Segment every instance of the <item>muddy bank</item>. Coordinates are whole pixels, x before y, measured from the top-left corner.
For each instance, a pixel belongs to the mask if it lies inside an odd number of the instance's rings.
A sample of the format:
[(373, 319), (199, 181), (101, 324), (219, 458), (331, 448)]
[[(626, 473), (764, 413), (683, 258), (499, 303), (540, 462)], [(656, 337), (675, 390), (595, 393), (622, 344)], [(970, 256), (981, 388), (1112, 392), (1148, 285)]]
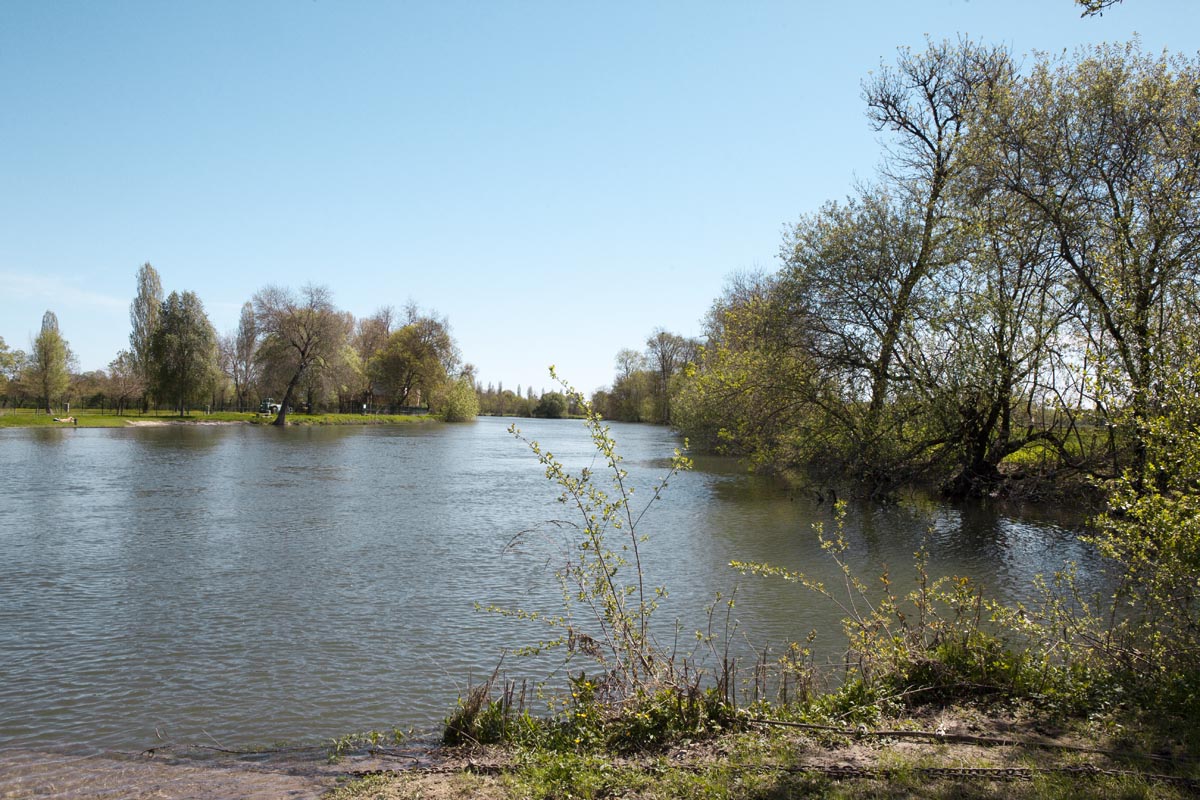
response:
[(402, 750), (390, 750), (387, 755), (369, 754), (350, 755), (330, 764), (326, 747), (314, 747), (256, 753), (228, 753), (199, 747), (158, 749), (139, 752), (106, 752), (82, 755), (65, 750), (0, 750), (0, 799), (11, 800), (29, 798), (143, 800), (225, 800), (232, 798), (251, 800), (316, 800), (329, 790), (357, 775), (378, 770), (398, 770), (431, 763), (428, 748), (416, 746)]

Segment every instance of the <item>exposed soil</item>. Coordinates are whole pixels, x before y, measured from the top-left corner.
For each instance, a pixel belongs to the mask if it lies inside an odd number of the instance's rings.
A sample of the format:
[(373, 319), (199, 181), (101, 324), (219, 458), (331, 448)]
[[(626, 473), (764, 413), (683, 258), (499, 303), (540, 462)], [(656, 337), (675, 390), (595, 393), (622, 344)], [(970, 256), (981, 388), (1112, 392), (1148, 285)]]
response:
[(306, 748), (258, 753), (224, 753), (198, 748), (162, 749), (140, 753), (112, 752), (84, 755), (48, 750), (0, 750), (0, 798), (11, 800), (31, 798), (152, 800), (316, 800), (340, 782), (361, 773), (378, 770), (397, 770), (430, 763), (429, 749), (420, 747), (386, 756), (358, 755), (330, 763), (326, 748)]
[[(62, 798), (66, 800), (117, 798), (133, 800), (274, 800), (278, 799), (317, 800), (325, 796), (379, 800), (455, 800), (459, 798), (507, 800), (510, 790), (501, 775), (511, 764), (509, 753), (499, 748), (441, 750), (420, 744), (399, 748), (385, 748), (349, 755), (332, 764), (324, 747), (300, 748), (252, 753), (231, 753), (203, 747), (167, 747), (141, 753), (112, 752), (87, 756), (47, 750), (0, 751), (0, 798)], [(901, 732), (849, 736), (823, 731), (763, 726), (771, 735), (731, 737), (682, 744), (657, 757), (614, 759), (614, 766), (662, 768), (663, 763), (693, 771), (719, 766), (770, 769), (773, 763), (819, 771), (908, 767), (991, 768), (1052, 768), (1089, 766), (1099, 770), (1132, 770), (1166, 775), (1191, 760), (1186, 753), (1162, 754), (1136, 765), (1117, 753), (1100, 753), (1107, 745), (1064, 730), (1048, 728), (1036, 721), (956, 709), (882, 726)], [(1007, 796), (1017, 785), (992, 782), (991, 788), (972, 796)], [(927, 788), (940, 787), (937, 796), (956, 796), (953, 781), (932, 778)], [(367, 777), (356, 791), (336, 792), (336, 788)], [(748, 741), (751, 752), (761, 743), (763, 752), (748, 756)]]

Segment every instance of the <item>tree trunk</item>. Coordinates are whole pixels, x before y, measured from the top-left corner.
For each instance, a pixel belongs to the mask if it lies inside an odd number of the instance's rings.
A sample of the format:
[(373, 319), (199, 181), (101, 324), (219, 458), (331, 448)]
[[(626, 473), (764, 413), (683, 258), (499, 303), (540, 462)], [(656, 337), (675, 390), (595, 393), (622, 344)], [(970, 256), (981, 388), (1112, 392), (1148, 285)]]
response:
[(280, 405), (280, 410), (272, 425), (277, 426), (286, 426), (286, 418), (289, 406), (291, 403), (295, 388), (298, 384), (305, 368), (301, 367), (290, 380)]

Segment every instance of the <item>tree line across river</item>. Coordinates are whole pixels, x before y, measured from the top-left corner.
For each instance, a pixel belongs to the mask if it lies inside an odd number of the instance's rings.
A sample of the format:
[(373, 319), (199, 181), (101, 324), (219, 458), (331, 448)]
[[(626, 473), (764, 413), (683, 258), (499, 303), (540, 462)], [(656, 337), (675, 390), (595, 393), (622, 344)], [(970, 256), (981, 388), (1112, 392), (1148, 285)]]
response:
[(272, 400), (279, 408), (277, 422), (284, 425), (288, 411), (395, 412), (418, 407), (452, 421), (473, 418), (478, 410), (471, 364), (464, 364), (446, 319), (411, 304), (399, 313), (388, 306), (361, 320), (334, 307), (328, 288), (309, 285), (298, 291), (269, 285), (242, 306), (237, 330), (219, 337), (194, 291), (172, 292), (164, 297), (158, 272), (147, 262), (137, 272), (137, 293), (131, 304), (130, 348), (121, 351), (104, 372), (71, 374), (73, 359), (53, 312), (47, 311), (28, 354), (10, 350), (0, 342), (0, 366), (5, 372), (4, 401), (12, 406), (33, 403), (49, 412), (74, 398), (80, 406), (107, 406), (120, 413), (131, 407), (167, 407), (182, 415), (192, 408), (251, 411)]
[[(592, 395), (593, 407), (608, 419), (672, 423), (698, 447), (743, 456), (764, 469), (813, 471), (879, 497), (913, 481), (932, 481), (953, 495), (1005, 492), (1017, 475), (1107, 480), (1148, 465), (1148, 431), (1200, 383), (1192, 342), (1200, 337), (1200, 64), (1192, 57), (1144, 54), (1137, 40), (1017, 63), (1008, 50), (963, 39), (906, 51), (863, 83), (868, 118), (884, 139), (880, 170), (843, 201), (831, 201), (789, 228), (777, 273), (736, 276), (709, 312), (701, 341), (656, 329), (642, 351), (621, 350), (612, 386)], [(328, 289), (266, 287), (244, 305), (237, 331), (217, 337), (194, 292), (164, 294), (156, 271), (147, 263), (138, 273), (130, 342), (104, 373), (69, 377), (69, 352), (49, 311), (28, 355), (0, 346), (6, 403), (52, 405), (67, 394), (112, 405), (254, 409), (268, 395), (287, 407), (353, 411), (418, 407), (459, 419), (481, 413), (556, 416), (580, 412), (564, 394), (549, 398), (476, 383), (472, 365), (464, 364), (445, 318), (412, 305), (357, 319), (333, 306)]]
[[(388, 306), (360, 319), (333, 307), (328, 288), (307, 286), (298, 292), (268, 286), (243, 305), (237, 330), (219, 337), (195, 292), (173, 292), (164, 298), (159, 274), (148, 262), (137, 271), (137, 294), (131, 305), (130, 347), (119, 352), (106, 370), (77, 372), (68, 342), (62, 337), (55, 312), (47, 311), (29, 352), (10, 349), (0, 338), (0, 406), (33, 407), (51, 414), (56, 409), (142, 410), (169, 408), (180, 415), (188, 410), (289, 412), (398, 413), (420, 409), (456, 421), (480, 414), (556, 418), (578, 416), (584, 411), (569, 393), (513, 389), (476, 382), (474, 365), (464, 363), (447, 319), (410, 303), (400, 312)], [(645, 355), (624, 349), (617, 357), (622, 370), (612, 391), (605, 389), (594, 397), (614, 419), (666, 422), (668, 380), (683, 363), (683, 353), (696, 353), (696, 342), (656, 330)], [(648, 368), (653, 355), (657, 371)]]

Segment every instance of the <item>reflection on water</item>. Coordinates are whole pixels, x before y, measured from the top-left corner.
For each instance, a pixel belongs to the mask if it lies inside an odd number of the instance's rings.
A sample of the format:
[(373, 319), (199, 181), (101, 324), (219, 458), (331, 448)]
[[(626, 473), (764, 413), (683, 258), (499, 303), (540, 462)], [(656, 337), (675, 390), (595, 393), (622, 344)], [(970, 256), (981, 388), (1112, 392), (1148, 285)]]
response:
[[(442, 717), (468, 679), (489, 674), (506, 646), (532, 643), (546, 632), (473, 611), (475, 601), (556, 611), (555, 540), (533, 536), (523, 550), (505, 547), (519, 531), (568, 514), (534, 458), (505, 431), (507, 421), (483, 419), (472, 425), (350, 428), (168, 427), (121, 430), (0, 430), (0, 745), (24, 747), (74, 741), (101, 747), (146, 747), (160, 735), (182, 741), (209, 735), (229, 745), (332, 736), (364, 728), (425, 726)], [(678, 477), (644, 520), (650, 580), (671, 590), (658, 616), (658, 636), (691, 639), (716, 591), (738, 590), (741, 640), (759, 646), (804, 637), (810, 629), (837, 632), (837, 610), (790, 584), (737, 576), (728, 567), (729, 560), (766, 561), (820, 577), (832, 574), (812, 531), (814, 521), (830, 522), (830, 504), (749, 475), (729, 460), (700, 459), (697, 471)], [(912, 553), (925, 542), (934, 574), (970, 575), (1003, 599), (1025, 596), (1033, 576), (1074, 560), (1095, 575), (1094, 557), (1069, 530), (1050, 523), (1017, 520), (978, 508), (850, 508), (846, 528), (852, 564), (869, 575), (888, 565), (897, 581), (912, 571)], [(632, 477), (644, 497), (677, 441), (660, 427), (612, 425)], [(598, 465), (579, 422), (522, 420), (521, 427), (573, 468)], [(508, 670), (527, 669), (509, 658)]]

